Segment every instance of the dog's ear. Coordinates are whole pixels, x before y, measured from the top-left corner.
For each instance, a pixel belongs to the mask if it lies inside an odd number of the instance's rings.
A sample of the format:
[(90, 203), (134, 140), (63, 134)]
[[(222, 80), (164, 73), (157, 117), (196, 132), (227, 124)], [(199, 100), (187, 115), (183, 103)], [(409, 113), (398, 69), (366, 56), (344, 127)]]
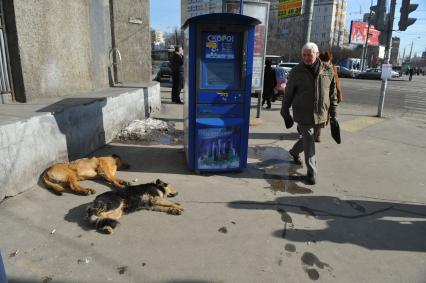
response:
[(157, 179), (155, 183), (157, 185), (155, 186), (162, 187), (166, 187), (167, 185), (168, 184), (159, 179)]
[(112, 154), (112, 157), (115, 158), (121, 158), (117, 155), (115, 154)]

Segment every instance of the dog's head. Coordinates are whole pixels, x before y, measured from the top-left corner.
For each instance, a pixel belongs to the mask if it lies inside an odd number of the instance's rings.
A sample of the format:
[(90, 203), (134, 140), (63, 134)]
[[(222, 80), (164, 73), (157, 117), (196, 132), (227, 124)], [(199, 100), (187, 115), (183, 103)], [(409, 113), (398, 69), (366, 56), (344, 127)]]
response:
[(131, 167), (129, 166), (131, 165), (126, 164), (121, 157), (115, 154), (113, 154), (112, 157), (114, 158), (117, 168), (117, 170), (125, 170)]
[(178, 193), (175, 188), (174, 188), (169, 184), (164, 182), (159, 179), (157, 179), (155, 183), (157, 187), (161, 188), (165, 193), (166, 196), (169, 197), (173, 197), (177, 195)]

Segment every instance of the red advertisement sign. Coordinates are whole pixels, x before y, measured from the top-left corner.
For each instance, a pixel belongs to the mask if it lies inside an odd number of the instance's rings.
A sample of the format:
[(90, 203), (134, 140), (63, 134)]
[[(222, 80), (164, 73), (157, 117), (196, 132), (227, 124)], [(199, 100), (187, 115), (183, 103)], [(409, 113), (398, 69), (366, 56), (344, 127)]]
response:
[[(366, 41), (367, 36), (368, 24), (364, 22), (351, 21), (350, 41), (348, 41), (352, 44), (355, 44), (364, 45)], [(372, 45), (377, 46), (379, 45), (379, 39), (380, 31), (376, 30), (374, 26), (370, 26), (368, 42), (368, 45)]]

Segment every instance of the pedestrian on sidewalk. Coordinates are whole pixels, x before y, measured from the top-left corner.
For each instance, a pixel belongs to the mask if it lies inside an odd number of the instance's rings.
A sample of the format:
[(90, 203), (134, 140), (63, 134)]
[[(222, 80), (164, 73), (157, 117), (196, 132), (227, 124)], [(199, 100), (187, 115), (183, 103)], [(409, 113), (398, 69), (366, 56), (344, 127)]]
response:
[(328, 118), (335, 118), (337, 109), (337, 97), (333, 69), (330, 65), (319, 60), (319, 55), (318, 46), (312, 42), (308, 42), (302, 48), (303, 62), (294, 67), (290, 72), (289, 79), (285, 89), (284, 96), (282, 103), (281, 114), (288, 125), (292, 124), (287, 122), (293, 120), (293, 118), (290, 113), (290, 106), (293, 110), (294, 120), (297, 123), (302, 136), (289, 151), (290, 154), (296, 164), (302, 164), (300, 154), (303, 150), (307, 169), (306, 183), (312, 185), (316, 183), (317, 171), (315, 153), (314, 131), (326, 123)]
[(171, 98), (172, 102), (179, 104), (183, 104), (180, 98), (180, 93), (183, 87), (184, 83), (184, 71), (183, 62), (184, 64), (183, 55), (183, 49), (179, 46), (175, 46), (175, 51), (172, 55), (170, 60), (172, 73), (172, 94)]
[(409, 71), (409, 81), (412, 81), (412, 78), (414, 73), (414, 69), (412, 68), (410, 68)]
[(271, 99), (273, 99), (274, 95), (274, 89), (277, 83), (275, 70), (271, 67), (272, 63), (269, 59), (265, 61), (264, 76), (263, 86), (262, 103), (263, 107), (266, 101), (267, 105), (266, 109), (271, 109)]
[[(332, 66), (337, 94), (337, 103), (341, 102), (343, 98), (343, 94), (340, 83), (336, 66), (332, 63), (333, 56), (331, 51), (325, 51), (319, 54), (319, 56), (320, 60)], [(320, 139), (322, 127), (320, 127), (315, 134), (315, 142), (320, 142)], [(325, 124), (328, 124), (328, 120), (327, 123)]]

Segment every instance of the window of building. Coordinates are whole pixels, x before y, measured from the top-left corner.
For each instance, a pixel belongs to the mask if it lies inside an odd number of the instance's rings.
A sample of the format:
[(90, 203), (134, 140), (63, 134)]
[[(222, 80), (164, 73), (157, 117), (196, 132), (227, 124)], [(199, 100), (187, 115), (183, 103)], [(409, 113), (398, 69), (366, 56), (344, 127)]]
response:
[(322, 33), (322, 38), (325, 38), (325, 33)]

